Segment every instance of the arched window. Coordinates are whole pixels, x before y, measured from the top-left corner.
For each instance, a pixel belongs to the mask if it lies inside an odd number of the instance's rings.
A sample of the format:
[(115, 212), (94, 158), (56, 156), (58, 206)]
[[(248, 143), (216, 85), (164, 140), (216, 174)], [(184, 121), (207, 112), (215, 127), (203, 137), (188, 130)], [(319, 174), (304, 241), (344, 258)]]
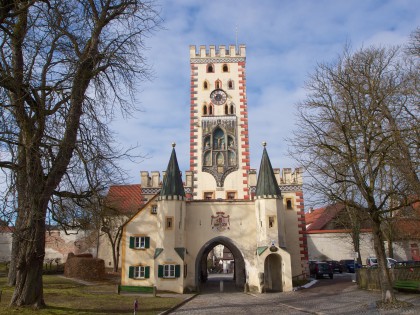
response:
[(211, 105), (209, 105), (209, 115), (213, 115), (213, 106)]
[(234, 106), (232, 103), (230, 106), (230, 114), (233, 114), (231, 115), (235, 114), (235, 111)]
[(205, 153), (204, 156), (204, 165), (207, 166), (211, 166), (211, 152), (209, 151)]
[(214, 131), (213, 136), (213, 148), (217, 150), (224, 150), (225, 148), (225, 142), (224, 133), (222, 129), (218, 128), (217, 127)]
[(229, 71), (228, 66), (227, 64), (223, 64), (222, 68), (222, 72), (228, 72)]
[(208, 83), (209, 82), (205, 81), (203, 83), (203, 89), (207, 90), (208, 88)]
[(228, 105), (225, 105), (224, 109), (225, 113), (225, 115), (228, 115)]
[(221, 89), (222, 87), (222, 82), (219, 80), (218, 79), (215, 83), (216, 90), (217, 89)]
[(219, 166), (223, 166), (224, 164), (224, 158), (223, 153), (219, 152), (216, 156), (216, 164)]
[(213, 64), (209, 63), (211, 64), (207, 64), (207, 73), (214, 73), (214, 68)]
[(233, 80), (229, 80), (228, 83), (228, 89), (234, 89), (234, 84)]
[(236, 165), (236, 155), (234, 151), (230, 151), (229, 149), (228, 154), (228, 164), (231, 166)]
[(203, 107), (203, 115), (207, 115), (207, 107), (205, 104)]

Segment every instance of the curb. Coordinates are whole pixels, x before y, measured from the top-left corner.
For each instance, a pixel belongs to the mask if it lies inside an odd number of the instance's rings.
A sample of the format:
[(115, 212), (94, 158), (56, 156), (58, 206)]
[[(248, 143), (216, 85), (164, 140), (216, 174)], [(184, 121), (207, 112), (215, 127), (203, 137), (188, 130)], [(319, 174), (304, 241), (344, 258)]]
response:
[(198, 293), (197, 293), (193, 295), (192, 296), (187, 298), (178, 304), (172, 307), (171, 308), (160, 313), (157, 315), (163, 315), (170, 314), (172, 312), (185, 304), (190, 301), (198, 295), (200, 294)]

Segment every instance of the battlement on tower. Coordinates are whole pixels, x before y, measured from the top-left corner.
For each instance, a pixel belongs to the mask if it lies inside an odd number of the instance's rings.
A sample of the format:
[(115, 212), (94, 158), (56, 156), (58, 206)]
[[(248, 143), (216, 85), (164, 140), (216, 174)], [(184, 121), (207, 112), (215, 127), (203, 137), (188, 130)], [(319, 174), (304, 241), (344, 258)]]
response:
[[(302, 174), (302, 170), (301, 168), (297, 168), (293, 170), (291, 169), (293, 168), (282, 168), (284, 169), (277, 168), (273, 168), (273, 170), (276, 180), (280, 187), (283, 185), (302, 185), (303, 183)], [(248, 175), (248, 181), (250, 186), (256, 186), (257, 182), (257, 171), (254, 169), (250, 169)]]
[(190, 45), (190, 59), (197, 58), (207, 58), (211, 57), (220, 58), (233, 57), (238, 58), (236, 57), (241, 57), (245, 58), (246, 54), (246, 49), (245, 45), (241, 44), (236, 50), (236, 45), (229, 45), (228, 49), (225, 45), (219, 45), (217, 49), (215, 45), (209, 45), (208, 48), (204, 45), (200, 45), (197, 51), (196, 45)]
[[(159, 171), (153, 171), (149, 173), (148, 171), (141, 171), (141, 185), (142, 189), (149, 188), (155, 188), (160, 189), (162, 185), (163, 178), (165, 177), (165, 171), (162, 172), (162, 178)], [(185, 187), (192, 187), (192, 172), (190, 171), (186, 171), (185, 173), (186, 181), (184, 184)]]

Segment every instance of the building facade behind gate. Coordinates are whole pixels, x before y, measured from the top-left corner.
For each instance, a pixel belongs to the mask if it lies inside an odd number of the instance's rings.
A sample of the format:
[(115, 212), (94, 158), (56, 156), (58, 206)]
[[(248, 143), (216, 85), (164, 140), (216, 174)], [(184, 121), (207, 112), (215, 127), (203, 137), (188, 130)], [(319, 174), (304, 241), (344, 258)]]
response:
[(127, 286), (156, 286), (158, 290), (167, 290), (181, 293), (187, 290), (196, 291), (207, 276), (207, 255), (218, 244), (228, 247), (234, 258), (234, 279), (238, 287), (242, 288), (246, 285), (251, 291), (261, 292), (265, 290), (292, 291), (292, 278), (306, 272), (307, 260), (302, 185), (302, 175), (299, 169), (273, 169), (267, 151), (266, 144), (263, 144), (259, 171), (250, 168), (248, 125), (248, 107), (246, 93), (246, 50), (244, 44), (238, 47), (190, 46), (191, 98), (190, 109), (190, 170), (186, 171), (184, 180), (179, 169), (174, 143), (167, 168), (162, 176), (157, 172), (141, 172), (141, 186), (143, 194), (149, 196), (146, 205), (124, 225), (122, 241), (122, 265), (121, 284)]

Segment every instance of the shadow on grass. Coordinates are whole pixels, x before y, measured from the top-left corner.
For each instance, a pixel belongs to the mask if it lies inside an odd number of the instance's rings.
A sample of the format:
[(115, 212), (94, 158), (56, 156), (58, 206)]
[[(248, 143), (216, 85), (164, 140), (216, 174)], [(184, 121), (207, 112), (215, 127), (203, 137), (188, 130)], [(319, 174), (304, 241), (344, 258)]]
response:
[[(90, 314), (123, 314), (128, 313), (132, 314), (133, 313), (133, 309), (111, 308), (104, 308), (106, 309), (96, 308), (90, 309), (76, 308), (56, 306), (47, 306), (44, 310), (59, 311), (63, 313), (61, 314), (79, 314), (83, 313)], [(160, 313), (167, 310), (167, 308), (163, 307), (159, 308), (153, 308), (153, 310), (145, 309), (140, 309), (139, 308), (138, 313)]]

